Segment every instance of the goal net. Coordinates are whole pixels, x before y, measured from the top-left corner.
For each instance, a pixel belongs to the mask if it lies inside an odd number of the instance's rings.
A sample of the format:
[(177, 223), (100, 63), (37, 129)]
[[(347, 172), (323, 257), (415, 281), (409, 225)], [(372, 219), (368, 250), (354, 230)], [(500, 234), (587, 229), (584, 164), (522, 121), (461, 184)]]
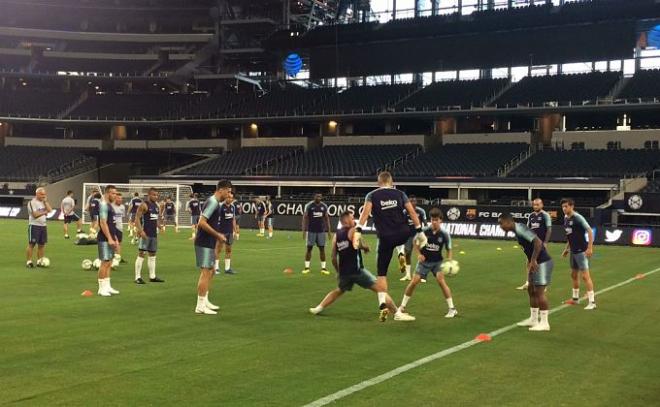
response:
[[(138, 193), (140, 198), (145, 201), (150, 188), (155, 188), (159, 193), (159, 204), (163, 202), (169, 197), (175, 204), (176, 219), (179, 227), (191, 227), (191, 217), (190, 212), (186, 211), (187, 204), (193, 191), (191, 185), (175, 184), (113, 184), (122, 195), (123, 199), (123, 203), (126, 207), (126, 216), (130, 215), (128, 206), (135, 193)], [(92, 183), (83, 183), (83, 196), (82, 207), (85, 209), (90, 196), (93, 192), (98, 190), (102, 192), (106, 184)], [(90, 223), (90, 214), (83, 209), (83, 223)], [(128, 223), (128, 219), (123, 220)]]

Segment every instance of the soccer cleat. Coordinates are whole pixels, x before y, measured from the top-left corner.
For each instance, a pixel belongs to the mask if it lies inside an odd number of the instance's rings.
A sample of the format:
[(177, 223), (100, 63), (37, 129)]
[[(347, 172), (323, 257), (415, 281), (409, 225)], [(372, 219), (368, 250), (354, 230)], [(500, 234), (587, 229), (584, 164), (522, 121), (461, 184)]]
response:
[(379, 321), (381, 322), (386, 322), (389, 315), (389, 310), (386, 308), (384, 308), (379, 311)]
[(264, 237), (265, 235), (261, 233), (257, 233), (256, 236), (259, 237)]
[(209, 315), (216, 315), (217, 313), (217, 311), (211, 309), (205, 306), (206, 307), (201, 308), (197, 307), (195, 310), (195, 313), (197, 314), (204, 315), (202, 314)]
[(534, 321), (531, 317), (517, 323), (516, 325), (520, 327), (533, 327), (539, 324), (539, 322), (538, 321)]
[(309, 312), (314, 315), (317, 315), (321, 313), (323, 311), (321, 310), (320, 310), (316, 307), (312, 307), (314, 308), (309, 308)]
[(326, 276), (330, 275), (330, 272), (326, 269), (325, 268), (320, 271), (321, 274)]
[(214, 269), (214, 273), (215, 275), (219, 275), (220, 274), (220, 270), (221, 269), (218, 268)]
[(106, 291), (112, 295), (116, 295), (120, 294), (120, 292), (112, 287), (110, 286), (108, 287), (107, 287)]
[(445, 318), (453, 318), (458, 315), (456, 308), (450, 308), (445, 316)]
[(411, 281), (411, 277), (406, 275), (399, 280), (401, 281)]
[(571, 298), (573, 299), (566, 300), (564, 303), (564, 304), (571, 305), (578, 305), (579, 303), (579, 299), (577, 298)]
[(98, 290), (97, 294), (98, 296), (107, 297), (111, 297), (112, 295), (111, 293), (105, 290)]
[(65, 239), (69, 239), (71, 237), (67, 234), (65, 234), (64, 237)]
[(165, 281), (165, 280), (158, 278), (160, 277), (156, 277), (154, 278), (150, 278), (149, 281), (155, 283), (164, 283)]
[(144, 280), (140, 277), (135, 280), (135, 283), (139, 285), (146, 284)]
[(403, 312), (397, 312), (396, 314), (395, 312), (394, 319), (396, 321), (401, 321), (406, 322), (415, 321), (416, 318), (415, 317)]
[(231, 268), (226, 270), (223, 272), (226, 274), (236, 274), (236, 272), (232, 269)]
[(303, 269), (302, 274), (304, 274), (305, 275), (310, 273), (312, 271), (308, 268), (304, 268), (306, 269)]
[(398, 255), (398, 259), (400, 270), (401, 273), (405, 273), (406, 262), (405, 255), (401, 253)]
[(550, 325), (547, 323), (539, 323), (537, 324), (532, 326), (527, 330), (532, 331), (550, 331)]
[(206, 308), (207, 308), (211, 310), (216, 311), (220, 309), (220, 307), (213, 304), (207, 299), (206, 298), (205, 303)]
[(593, 310), (597, 308), (595, 301), (590, 303), (583, 309), (588, 310)]
[(428, 281), (425, 279), (420, 279), (421, 284), (422, 283), (426, 283)]
[(529, 284), (526, 280), (526, 282), (524, 284), (518, 287), (516, 287), (516, 290), (526, 290), (528, 288)]
[(33, 268), (35, 267), (33, 262), (32, 261), (28, 261), (26, 264), (26, 267), (29, 268)]

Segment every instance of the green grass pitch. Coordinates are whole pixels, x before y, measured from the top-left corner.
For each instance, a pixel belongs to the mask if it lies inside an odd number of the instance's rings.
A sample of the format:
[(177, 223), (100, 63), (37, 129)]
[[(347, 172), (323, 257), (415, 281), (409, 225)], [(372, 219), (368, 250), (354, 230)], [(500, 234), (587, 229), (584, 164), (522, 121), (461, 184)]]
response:
[[(244, 230), (235, 247), (233, 266), (240, 274), (215, 276), (210, 299), (222, 308), (217, 316), (195, 316), (197, 272), (188, 231), (160, 235), (157, 271), (167, 283), (138, 286), (132, 282), (136, 246), (124, 245), (126, 263), (113, 273), (113, 286), (122, 292), (114, 298), (81, 297), (83, 289), (97, 290), (95, 273), (81, 270), (81, 260), (96, 258), (96, 246), (78, 247), (63, 239), (60, 222), (50, 222), (47, 254), (52, 264), (48, 270), (27, 270), (24, 266), (26, 221), (0, 221), (0, 404), (38, 405), (147, 405), (296, 406), (310, 402), (413, 361), (528, 317), (527, 294), (513, 289), (523, 281), (523, 253), (510, 241), (455, 240), (455, 256), (461, 263), (461, 274), (449, 280), (460, 316), (452, 320), (445, 319), (446, 305), (435, 282), (420, 286), (407, 309), (418, 318), (413, 323), (377, 322), (376, 294), (357, 287), (318, 317), (308, 313), (335, 284), (334, 278), (321, 276), (315, 250), (312, 275), (300, 275), (305, 245), (299, 232), (276, 231), (274, 240), (257, 239), (253, 231)], [(614, 406), (651, 405), (660, 401), (660, 299), (660, 272), (597, 297), (599, 308), (591, 313), (575, 306), (551, 315), (552, 332), (531, 333), (521, 328), (425, 365), (336, 402), (340, 406), (441, 405), (445, 406), (488, 405)], [(597, 246), (591, 265), (597, 290), (660, 267), (660, 249)], [(562, 245), (551, 245), (556, 264), (549, 299), (554, 308), (571, 294), (567, 260), (560, 258)], [(390, 294), (400, 303), (404, 285), (394, 264), (390, 270)], [(366, 255), (367, 266), (374, 271), (375, 255)], [(288, 266), (297, 271), (291, 276), (281, 272)]]

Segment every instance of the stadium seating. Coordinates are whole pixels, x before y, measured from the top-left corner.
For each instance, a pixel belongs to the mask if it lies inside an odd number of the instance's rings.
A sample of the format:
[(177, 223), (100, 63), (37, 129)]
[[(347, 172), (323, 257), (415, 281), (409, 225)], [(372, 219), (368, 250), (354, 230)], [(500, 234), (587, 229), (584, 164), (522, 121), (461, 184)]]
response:
[(416, 152), (420, 147), (416, 145), (361, 145), (357, 146), (328, 146), (297, 155), (289, 160), (285, 160), (271, 167), (266, 169), (266, 173), (272, 175), (301, 176), (368, 176), (376, 174), (378, 170), (382, 170), (408, 154)]
[(194, 175), (245, 175), (255, 173), (257, 169), (268, 165), (275, 161), (287, 158), (301, 152), (302, 147), (244, 147), (239, 150), (225, 153), (211, 160), (206, 161), (177, 173), (177, 174)]
[(342, 92), (340, 92), (330, 98), (325, 105), (327, 106), (327, 111), (338, 113), (382, 112), (392, 107), (400, 100), (415, 91), (418, 87), (413, 84), (399, 84), (395, 85), (355, 86), (349, 88)]
[(426, 87), (401, 103), (396, 107), (406, 110), (412, 109), (419, 110), (444, 110), (458, 107), (463, 108), (469, 108), (473, 106), (482, 106), (486, 102), (497, 94), (508, 83), (508, 79), (483, 79), (479, 80), (457, 81), (448, 81), (436, 82)]
[(66, 93), (51, 91), (44, 91), (36, 89), (22, 89), (15, 91), (0, 91), (0, 113), (14, 116), (35, 117), (43, 117), (54, 118), (72, 104), (81, 95), (73, 93)]
[(656, 150), (644, 150), (627, 149), (623, 150), (544, 150), (533, 155), (512, 171), (508, 176), (517, 177), (569, 177), (573, 176), (612, 177), (619, 178), (625, 175), (635, 175), (648, 172), (654, 169), (660, 168), (660, 153)]
[(198, 105), (203, 96), (160, 93), (161, 94), (125, 94), (107, 93), (109, 94), (90, 95), (86, 101), (70, 113), (70, 117), (78, 118), (123, 119), (129, 118), (138, 119), (174, 119), (184, 117)]
[(502, 94), (495, 102), (498, 106), (519, 105), (536, 105), (551, 102), (581, 104), (587, 102), (594, 102), (597, 98), (607, 96), (620, 78), (620, 73), (614, 72), (595, 72), (584, 74), (558, 75), (526, 77)]
[(627, 99), (652, 100), (660, 98), (660, 70), (655, 69), (653, 70), (645, 70), (637, 71), (618, 95), (618, 99)]
[(399, 176), (419, 177), (438, 176), (496, 176), (499, 168), (529, 149), (529, 145), (525, 143), (496, 143), (484, 144), (449, 144), (433, 149), (410, 160), (395, 168), (394, 172)]
[(0, 149), (0, 181), (17, 181), (33, 182), (40, 181), (53, 182), (93, 168), (96, 162), (93, 158), (86, 157), (81, 150), (70, 148), (26, 147), (18, 146), (8, 146)]

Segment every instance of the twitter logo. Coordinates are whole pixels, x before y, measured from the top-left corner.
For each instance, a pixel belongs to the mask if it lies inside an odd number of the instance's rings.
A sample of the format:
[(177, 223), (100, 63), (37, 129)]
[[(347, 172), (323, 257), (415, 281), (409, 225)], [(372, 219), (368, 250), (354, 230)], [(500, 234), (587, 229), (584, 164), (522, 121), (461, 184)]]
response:
[(609, 243), (613, 243), (618, 241), (621, 237), (623, 233), (623, 231), (617, 229), (612, 231), (608, 230), (605, 231), (606, 236), (605, 237), (605, 241)]

